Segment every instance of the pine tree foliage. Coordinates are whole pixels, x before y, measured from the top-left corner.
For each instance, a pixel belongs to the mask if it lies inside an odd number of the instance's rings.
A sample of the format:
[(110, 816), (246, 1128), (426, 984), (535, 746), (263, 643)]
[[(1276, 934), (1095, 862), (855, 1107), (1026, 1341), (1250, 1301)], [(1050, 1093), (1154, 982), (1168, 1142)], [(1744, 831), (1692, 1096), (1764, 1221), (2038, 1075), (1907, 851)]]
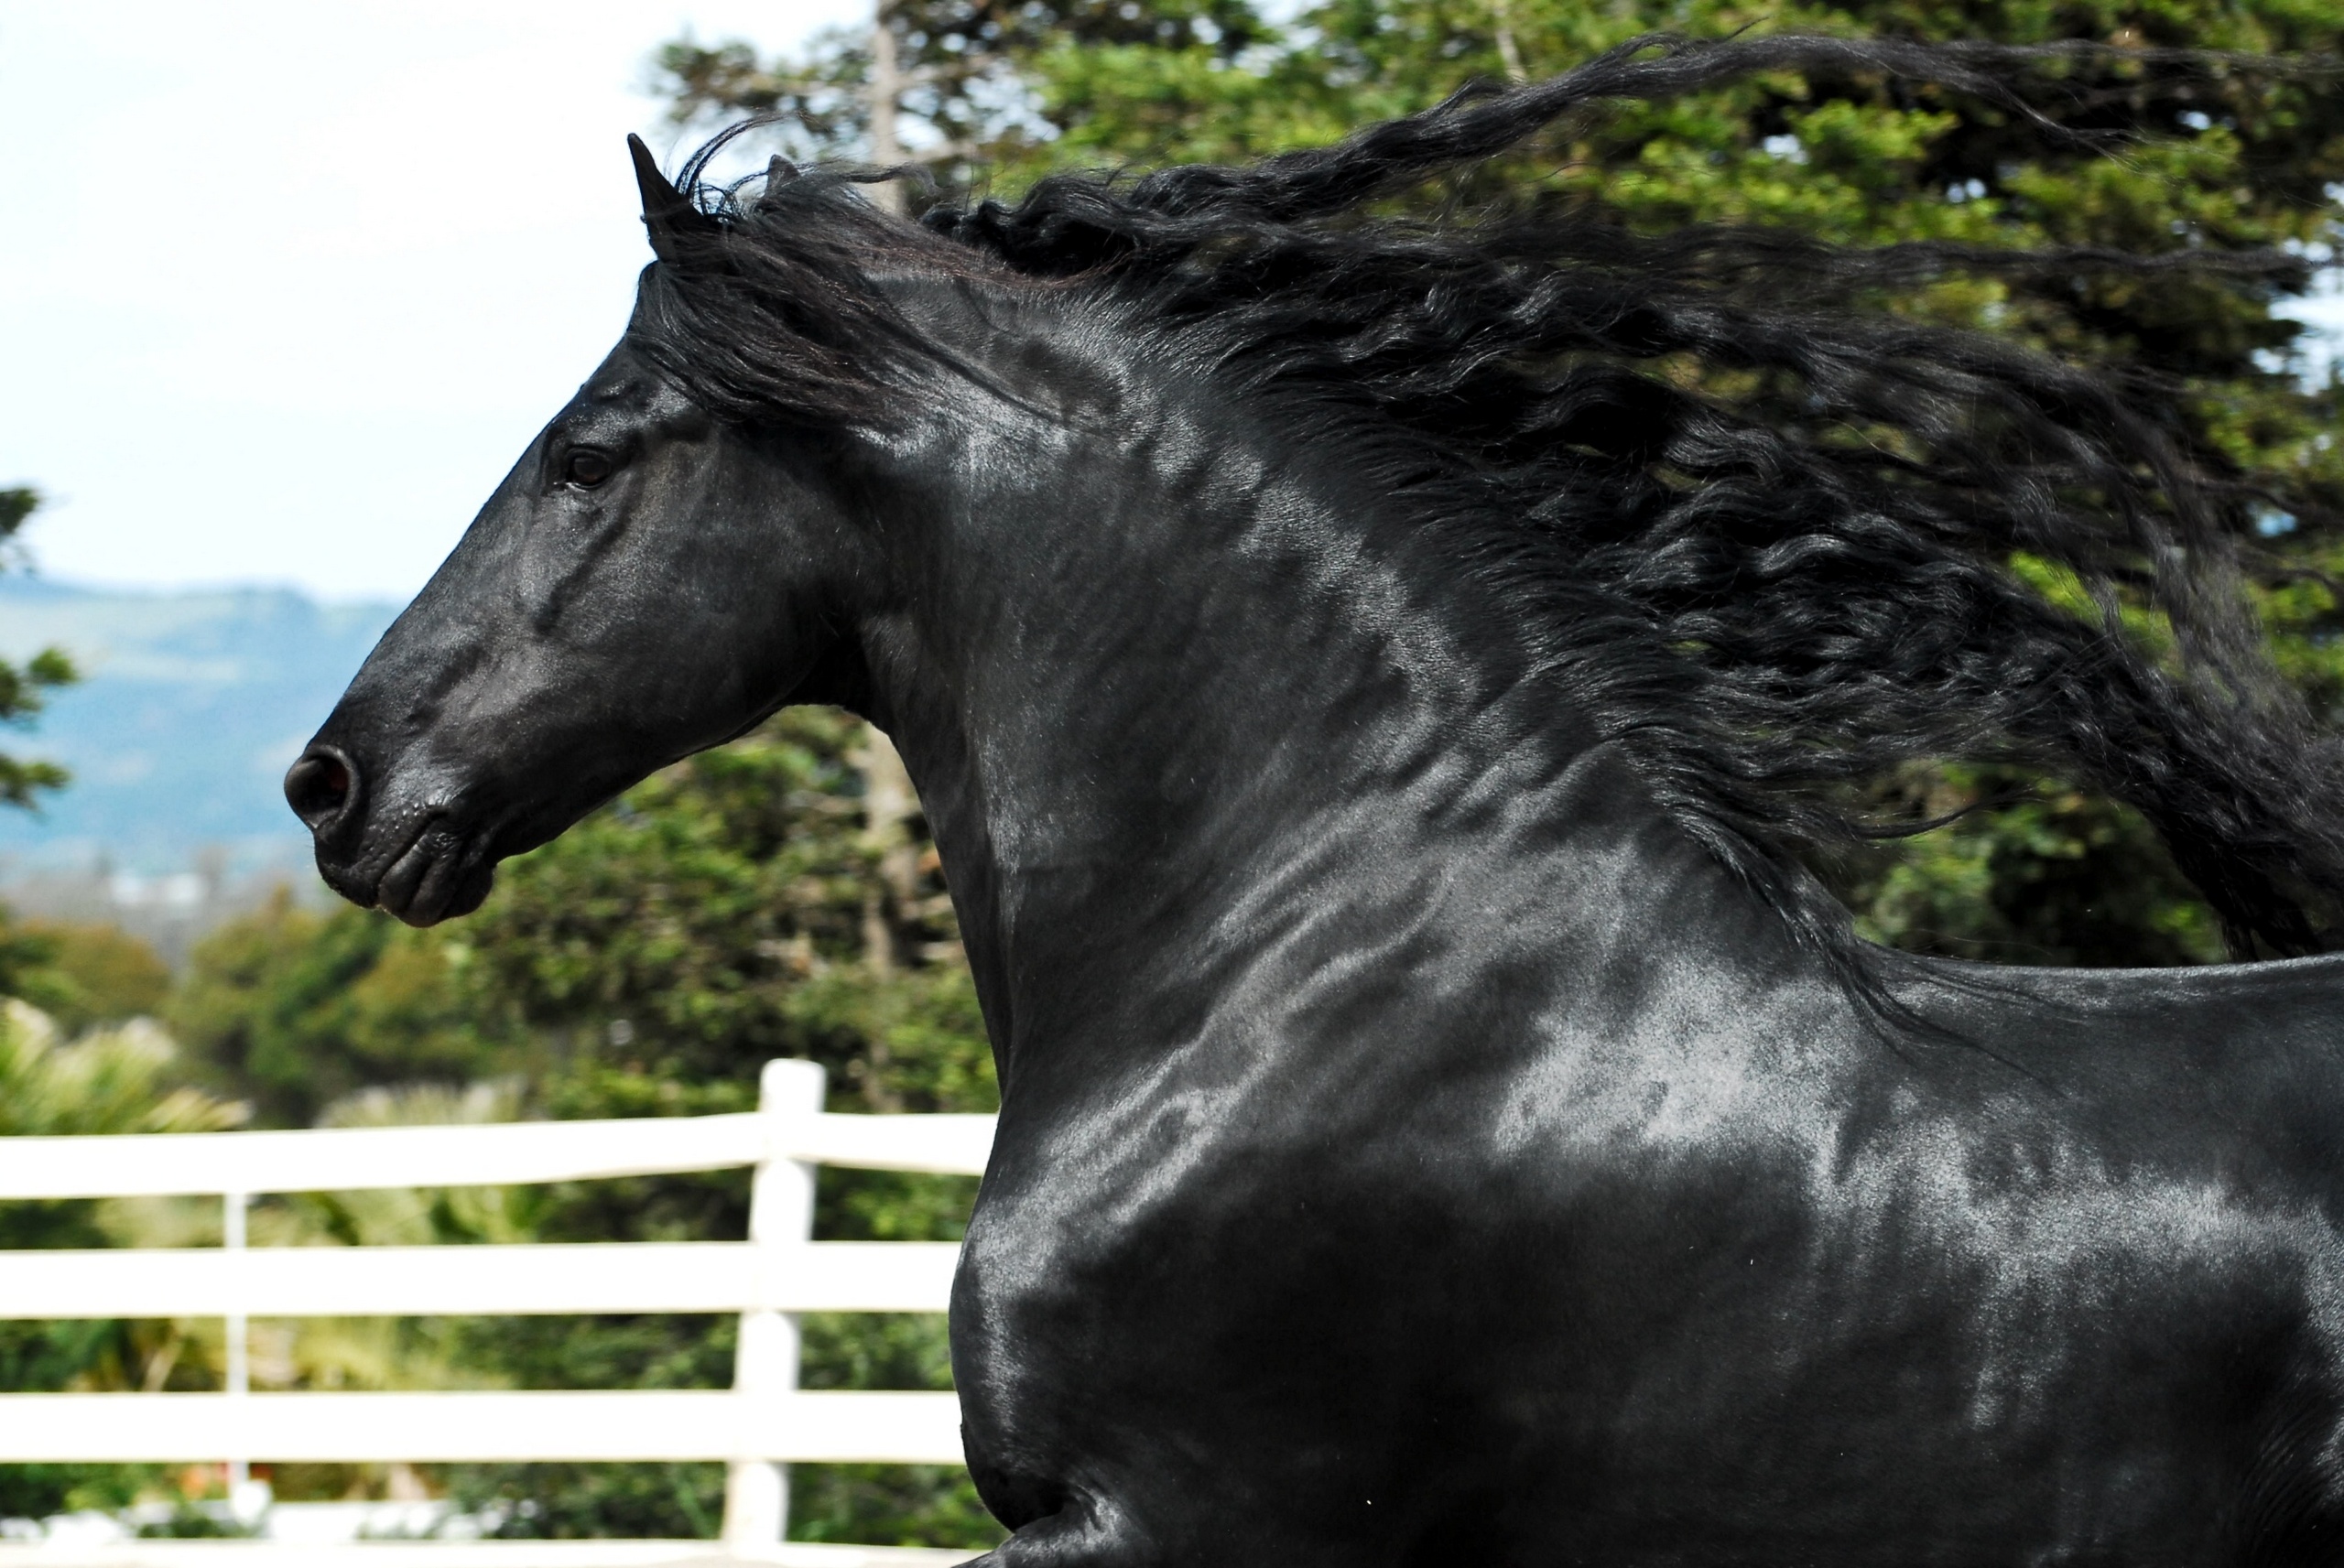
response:
[[(65, 653), (48, 648), (17, 664), (0, 659), (0, 724), (27, 727), (42, 709), (45, 694), (75, 679), (74, 667)], [(61, 787), (69, 777), (64, 770), (54, 763), (0, 753), (0, 804), (26, 808), (34, 805), (39, 793)], [(9, 546), (40, 504), (39, 492), (28, 487), (0, 488), (0, 551)]]
[[(1167, 52), (1227, 63), (1243, 58), (1273, 32), (1245, 0), (1026, 0), (1022, 4), (993, 0), (896, 0), (879, 8), (870, 27), (828, 29), (801, 54), (765, 59), (738, 39), (706, 46), (686, 37), (661, 47), (653, 61), (653, 89), (670, 102), (672, 121), (679, 127), (721, 123), (745, 115), (771, 116), (781, 150), (797, 158), (834, 157), (893, 164), (900, 157), (946, 183), (976, 178), (1014, 151), (1037, 147), (1063, 133), (1046, 117), (1032, 90), (1029, 61), (1047, 50)], [(901, 129), (874, 135), (874, 118), (893, 120)]]

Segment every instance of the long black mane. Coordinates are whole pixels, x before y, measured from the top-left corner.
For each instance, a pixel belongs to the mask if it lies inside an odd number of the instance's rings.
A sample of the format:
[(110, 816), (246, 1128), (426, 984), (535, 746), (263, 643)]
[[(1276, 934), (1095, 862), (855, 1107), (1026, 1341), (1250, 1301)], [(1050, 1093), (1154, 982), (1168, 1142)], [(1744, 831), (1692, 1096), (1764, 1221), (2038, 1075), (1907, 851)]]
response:
[[(2241, 579), (2241, 548), (2269, 493), (2187, 444), (2168, 385), (2123, 364), (2072, 365), (1990, 336), (1933, 326), (1882, 307), (1886, 292), (1954, 272), (2017, 276), (2187, 268), (2263, 291), (2302, 287), (2302, 263), (2266, 253), (1996, 252), (1934, 243), (1856, 251), (1777, 234), (1704, 228), (1641, 235), (1590, 209), (1431, 222), (1384, 215), (1403, 195), (1606, 100), (1662, 98), (1783, 67), (1935, 81), (2062, 135), (2038, 94), (2078, 91), (2102, 51), (1779, 38), (1709, 43), (1644, 38), (1546, 83), (1469, 92), (1333, 146), (1237, 167), (1048, 177), (1017, 202), (938, 207), (915, 230), (853, 196), (854, 173), (775, 167), (764, 179), (702, 186), (709, 148), (685, 172), (694, 209), (646, 276), (635, 334), (691, 395), (728, 418), (799, 424), (885, 422), (908, 365), (938, 356), (873, 282), (921, 271), (1092, 295), (1190, 362), (1330, 427), (1357, 432), (1446, 551), (1539, 643), (1557, 688), (1630, 757), (1670, 810), (1853, 977), (1862, 950), (1799, 856), (1878, 835), (1853, 805), (1855, 785), (1915, 759), (2018, 761), (2132, 804), (2151, 820), (2243, 950), (2296, 954), (2326, 947), (2344, 887), (2338, 748), (2273, 674)], [(2129, 51), (2132, 67), (2184, 73), (2215, 69), (2208, 57)]]

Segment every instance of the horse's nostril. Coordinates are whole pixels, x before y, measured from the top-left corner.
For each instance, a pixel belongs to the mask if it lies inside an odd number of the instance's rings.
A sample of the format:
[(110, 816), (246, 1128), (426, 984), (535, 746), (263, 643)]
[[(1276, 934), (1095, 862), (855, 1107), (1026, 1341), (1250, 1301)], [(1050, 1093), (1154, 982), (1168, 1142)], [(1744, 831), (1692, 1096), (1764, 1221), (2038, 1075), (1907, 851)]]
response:
[(285, 777), (284, 791), (290, 807), (313, 832), (322, 831), (337, 820), (351, 804), (356, 794), (357, 773), (348, 757), (334, 748), (316, 745), (294, 763)]

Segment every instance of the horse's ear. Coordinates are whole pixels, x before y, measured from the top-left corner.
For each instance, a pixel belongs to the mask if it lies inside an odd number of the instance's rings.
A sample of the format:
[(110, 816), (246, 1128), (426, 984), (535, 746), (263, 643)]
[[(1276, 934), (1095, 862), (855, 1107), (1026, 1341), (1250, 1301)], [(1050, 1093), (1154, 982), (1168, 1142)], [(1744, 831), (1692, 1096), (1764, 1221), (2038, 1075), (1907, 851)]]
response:
[(770, 157), (757, 204), (760, 209), (768, 209), (778, 203), (781, 188), (800, 177), (800, 170), (794, 163), (777, 153)]
[(663, 263), (680, 263), (680, 240), (686, 233), (716, 232), (718, 224), (699, 209), (665, 177), (642, 138), (630, 133), (627, 141), (641, 195), (644, 220), (656, 257)]

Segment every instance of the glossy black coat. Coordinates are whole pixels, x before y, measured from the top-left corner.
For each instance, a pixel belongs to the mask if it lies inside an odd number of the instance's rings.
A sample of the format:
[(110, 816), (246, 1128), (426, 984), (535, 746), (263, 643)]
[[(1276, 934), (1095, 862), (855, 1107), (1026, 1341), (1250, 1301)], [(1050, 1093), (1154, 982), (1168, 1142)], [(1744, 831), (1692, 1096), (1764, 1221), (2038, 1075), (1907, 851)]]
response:
[(2328, 959), (2183, 972), (2081, 973), (1904, 963), (1893, 987), (1948, 1036), (1890, 1038), (1553, 696), (1536, 662), (1337, 441), (1297, 451), (1288, 424), (1143, 351), (1109, 309), (966, 284), (902, 283), (901, 306), (993, 381), (936, 377), (900, 427), (855, 437), (744, 431), (703, 416), (622, 344), (532, 448), (353, 685), (291, 785), (336, 888), (422, 924), (475, 905), (496, 859), (538, 843), (654, 767), (734, 735), (785, 701), (844, 702), (895, 738), (940, 845), (1000, 1065), (1004, 1112), (955, 1292), (952, 1335), (970, 1462), (987, 1503), (1015, 1530), (1002, 1568), (2278, 1563), (2339, 1561), (2344, 1326), (2338, 964)]

